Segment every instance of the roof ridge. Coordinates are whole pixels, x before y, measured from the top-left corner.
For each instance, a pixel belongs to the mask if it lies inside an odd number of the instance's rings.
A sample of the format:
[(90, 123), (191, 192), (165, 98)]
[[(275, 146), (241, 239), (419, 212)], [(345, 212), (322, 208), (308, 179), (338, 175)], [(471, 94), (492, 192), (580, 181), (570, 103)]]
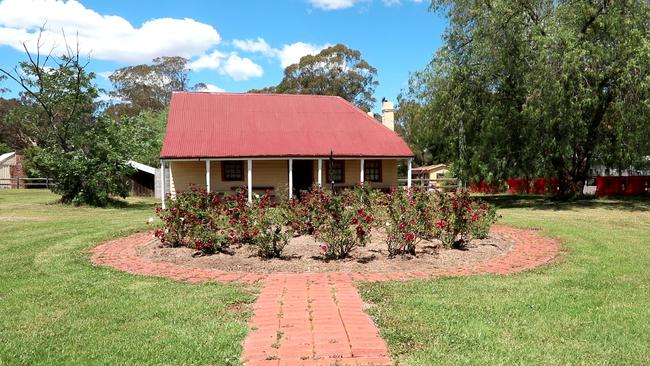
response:
[(338, 98), (344, 100), (346, 100), (339, 96), (327, 95), (305, 94), (274, 93), (261, 93), (239, 92), (225, 92), (193, 91), (172, 91), (172, 94), (188, 94), (192, 95), (195, 94), (199, 95), (203, 94), (218, 95), (241, 96), (268, 96), (277, 97), (281, 96), (298, 97), (308, 97), (331, 98)]

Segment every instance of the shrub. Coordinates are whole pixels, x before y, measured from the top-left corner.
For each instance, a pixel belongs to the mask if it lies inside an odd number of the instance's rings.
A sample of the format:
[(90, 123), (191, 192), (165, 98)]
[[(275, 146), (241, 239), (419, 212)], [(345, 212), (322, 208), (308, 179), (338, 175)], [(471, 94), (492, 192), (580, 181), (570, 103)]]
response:
[(378, 208), (380, 207), (383, 195), (381, 191), (374, 189), (370, 184), (365, 183), (356, 185), (352, 188), (343, 190), (341, 195), (346, 206), (352, 207), (365, 210), (368, 213), (374, 216), (379, 212)]
[(342, 197), (329, 195), (324, 198), (323, 206), (325, 214), (319, 231), (315, 233), (317, 238), (323, 241), (320, 249), (326, 258), (339, 259), (347, 257), (352, 250), (358, 246), (363, 246), (368, 242), (373, 218), (364, 209), (356, 209), (345, 205)]
[(434, 235), (442, 242), (445, 247), (450, 247), (461, 248), (466, 246), (470, 239), (470, 234), (471, 220), (473, 213), (472, 201), (467, 190), (462, 189), (452, 193), (443, 193), (437, 192), (435, 198)]
[(266, 258), (280, 257), (284, 248), (293, 234), (292, 229), (285, 229), (283, 225), (284, 218), (281, 213), (272, 202), (270, 192), (267, 191), (263, 196), (259, 196), (255, 195), (253, 203), (250, 207), (249, 214), (250, 220), (251, 250), (261, 257)]
[(259, 211), (253, 221), (251, 249), (259, 256), (263, 258), (267, 258), (280, 257), (284, 248), (287, 244), (289, 239), (293, 234), (291, 230), (285, 230), (279, 221), (271, 215), (264, 211)]
[(324, 220), (325, 210), (325, 206), (332, 196), (331, 194), (315, 186), (310, 192), (305, 193), (299, 198), (294, 198), (288, 201), (284, 207), (283, 211), (285, 219), (285, 223), (294, 231), (300, 235), (311, 235), (319, 230)]
[(422, 206), (427, 201), (426, 197), (420, 190), (410, 189), (394, 189), (384, 197), (384, 205), (386, 209), (387, 219), (385, 226), (387, 234), (387, 247), (389, 255), (393, 256), (399, 254), (415, 254), (417, 244), (426, 233), (426, 228), (423, 224), (422, 215), (426, 208)]
[(473, 213), (470, 219), (470, 233), (472, 238), (481, 239), (487, 238), (491, 227), (497, 220), (498, 216), (495, 208), (484, 202), (478, 202), (473, 204)]
[(170, 206), (166, 209), (156, 208), (157, 213), (161, 220), (163, 227), (156, 230), (155, 235), (160, 239), (162, 244), (170, 247), (184, 246), (202, 251), (209, 254), (223, 250), (229, 245), (224, 228), (225, 224), (225, 219), (221, 214), (222, 199), (215, 194), (211, 194), (202, 189), (192, 187), (188, 190), (178, 193), (174, 200), (168, 200)]

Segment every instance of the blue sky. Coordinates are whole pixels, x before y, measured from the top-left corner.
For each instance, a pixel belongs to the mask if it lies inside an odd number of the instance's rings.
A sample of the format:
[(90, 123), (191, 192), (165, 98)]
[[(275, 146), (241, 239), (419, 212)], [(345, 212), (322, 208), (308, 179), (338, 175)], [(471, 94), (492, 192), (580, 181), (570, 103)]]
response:
[[(34, 35), (40, 25), (47, 24), (48, 29), (43, 42), (48, 48), (63, 44), (60, 35), (64, 29), (68, 39), (78, 32), (82, 51), (91, 54), (90, 70), (105, 76), (119, 67), (148, 62), (152, 57), (176, 54), (191, 58), (191, 83), (204, 82), (215, 90), (239, 92), (276, 84), (282, 79), (283, 66), (298, 60), (303, 54), (316, 52), (326, 45), (340, 43), (361, 51), (363, 57), (378, 70), (379, 86), (375, 92), (378, 101), (384, 96), (392, 100), (404, 89), (410, 73), (424, 67), (441, 44), (446, 21), (442, 15), (428, 12), (428, 1), (406, 0), (329, 0), (227, 1), (189, 0), (179, 1), (89, 0), (69, 1), (45, 0), (1, 0), (0, 5), (0, 66), (12, 66), (25, 57), (19, 49), (26, 40), (30, 49), (35, 46)], [(104, 88), (111, 87), (105, 78), (98, 75), (97, 82)], [(14, 91), (10, 95), (18, 92), (14, 84), (4, 83)]]

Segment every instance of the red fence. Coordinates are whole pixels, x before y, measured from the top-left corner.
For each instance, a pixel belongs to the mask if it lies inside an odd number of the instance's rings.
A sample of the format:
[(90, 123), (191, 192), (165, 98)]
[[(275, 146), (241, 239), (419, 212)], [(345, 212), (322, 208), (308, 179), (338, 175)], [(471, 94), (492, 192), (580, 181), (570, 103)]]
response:
[[(507, 186), (505, 190), (502, 185), (493, 183), (488, 184), (484, 181), (480, 182), (470, 182), (469, 190), (478, 193), (497, 193), (506, 191), (513, 194), (554, 194), (558, 189), (558, 178), (539, 178), (535, 179), (521, 178), (511, 178), (506, 180)], [(638, 196), (646, 194), (650, 194), (650, 176), (598, 176), (596, 179), (596, 196)]]
[(600, 176), (596, 178), (596, 195), (599, 196), (621, 195), (632, 196), (637, 196), (649, 193), (650, 191), (650, 176)]

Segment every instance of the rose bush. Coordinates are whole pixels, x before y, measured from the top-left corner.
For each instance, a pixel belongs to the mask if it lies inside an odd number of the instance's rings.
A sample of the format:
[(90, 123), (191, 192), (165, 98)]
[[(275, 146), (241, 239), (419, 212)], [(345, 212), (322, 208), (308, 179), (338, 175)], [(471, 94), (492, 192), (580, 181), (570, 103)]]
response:
[(342, 196), (330, 196), (325, 199), (323, 222), (318, 232), (315, 233), (317, 238), (323, 242), (321, 246), (321, 251), (326, 258), (339, 259), (347, 257), (352, 250), (356, 247), (366, 245), (369, 240), (373, 218), (363, 209), (356, 209), (352, 206), (346, 206)]
[(491, 226), (497, 221), (498, 217), (496, 209), (485, 202), (475, 202), (473, 205), (473, 216), (471, 217), (470, 232), (472, 238), (481, 239), (487, 238)]
[(389, 255), (406, 254), (415, 254), (418, 242), (424, 239), (428, 240), (439, 239), (445, 247), (460, 248), (466, 246), (472, 238), (482, 239), (488, 236), (490, 227), (497, 220), (496, 210), (484, 202), (479, 202), (472, 199), (467, 190), (460, 190), (451, 193), (437, 192), (429, 192), (418, 187), (408, 189), (394, 189), (383, 197), (382, 204), (386, 217), (382, 218), (385, 222), (385, 227), (387, 234), (387, 247)]
[[(163, 245), (172, 247), (183, 246), (195, 249), (207, 254), (224, 251), (233, 244), (250, 244), (257, 247), (257, 253), (265, 257), (280, 256), (283, 248), (283, 239), (287, 234), (282, 231), (276, 234), (274, 228), (282, 226), (282, 220), (266, 213), (273, 207), (269, 193), (260, 197), (256, 196), (253, 204), (248, 204), (246, 191), (238, 190), (233, 194), (225, 196), (218, 193), (209, 193), (203, 189), (190, 186), (190, 189), (177, 194), (175, 198), (167, 200), (169, 206), (165, 209), (157, 208), (156, 212), (161, 220), (161, 226), (154, 233)], [(270, 249), (264, 249), (264, 240), (271, 240), (268, 244)]]
[(325, 206), (331, 195), (322, 189), (317, 187), (313, 187), (310, 192), (303, 193), (299, 198), (293, 198), (286, 202), (282, 211), (284, 216), (285, 222), (293, 231), (299, 235), (311, 235), (318, 230), (323, 223), (325, 212)]
[(385, 194), (364, 184), (336, 195), (319, 188), (314, 188), (300, 197), (283, 202), (279, 205), (273, 203), (268, 192), (260, 197), (256, 195), (252, 204), (248, 204), (246, 190), (239, 190), (230, 195), (211, 193), (195, 187), (177, 194), (166, 209), (156, 209), (163, 225), (154, 233), (165, 246), (185, 246), (209, 254), (222, 251), (233, 245), (249, 245), (251, 250), (263, 258), (279, 257), (294, 232), (300, 235), (311, 235), (318, 241), (323, 256), (330, 259), (346, 258), (354, 248), (368, 244), (372, 228), (382, 227), (387, 233), (386, 245), (390, 256), (416, 253), (418, 243), (423, 240), (439, 239), (445, 247), (463, 248), (473, 239), (487, 238), (491, 225), (498, 219), (495, 209), (486, 203), (472, 199), (466, 189), (451, 193), (430, 192), (418, 187), (407, 189), (394, 189)]
[(278, 217), (278, 213), (268, 210), (271, 206), (263, 203), (268, 200), (268, 194), (257, 203), (257, 209), (252, 210), (252, 229), (251, 227), (252, 240), (250, 248), (259, 256), (263, 258), (269, 258), (280, 257), (284, 248), (293, 234), (292, 229), (286, 229), (282, 224), (282, 218)]
[(229, 244), (223, 238), (223, 231), (219, 230), (223, 220), (213, 208), (217, 205), (220, 199), (214, 195), (192, 186), (189, 190), (179, 193), (174, 200), (169, 200), (169, 207), (165, 209), (157, 208), (156, 211), (163, 226), (155, 231), (155, 235), (163, 245), (174, 247), (185, 246), (209, 253), (222, 250)]

